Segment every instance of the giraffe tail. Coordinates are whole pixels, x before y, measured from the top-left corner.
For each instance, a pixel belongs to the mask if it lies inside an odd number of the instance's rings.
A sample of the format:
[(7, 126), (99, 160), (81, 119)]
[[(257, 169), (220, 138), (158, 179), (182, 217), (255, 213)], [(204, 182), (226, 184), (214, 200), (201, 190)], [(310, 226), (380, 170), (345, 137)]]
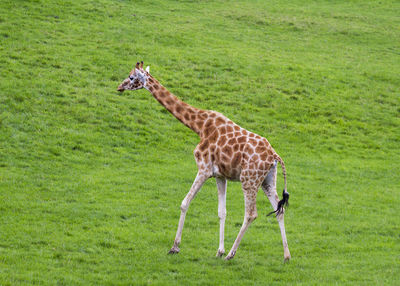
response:
[(287, 191), (287, 187), (286, 172), (285, 165), (282, 159), (276, 153), (275, 158), (280, 164), (281, 165), (284, 178), (284, 189), (282, 195), (282, 199), (278, 202), (277, 209), (274, 211), (270, 212), (267, 216), (268, 216), (274, 213), (275, 213), (277, 217), (280, 214), (284, 212), (284, 207), (287, 206), (285, 207), (289, 206), (289, 194)]

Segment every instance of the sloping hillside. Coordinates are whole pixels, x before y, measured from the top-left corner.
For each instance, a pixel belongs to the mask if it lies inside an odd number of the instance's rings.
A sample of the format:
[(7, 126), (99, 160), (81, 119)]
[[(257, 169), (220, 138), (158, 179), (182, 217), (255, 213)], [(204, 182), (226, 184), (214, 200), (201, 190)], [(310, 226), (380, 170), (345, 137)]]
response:
[[(206, 285), (325, 284), (400, 284), (400, 198), (399, 193), (400, 131), (400, 3), (396, 1), (182, 1), (67, 1), (22, 0), (0, 2), (0, 285), (93, 285), (202, 284)], [(180, 213), (179, 207), (197, 172), (192, 152), (198, 142), (197, 136), (174, 118), (145, 90), (120, 94), (115, 90), (139, 59), (150, 65), (152, 75), (182, 100), (199, 108), (218, 110), (243, 127), (266, 137), (287, 165), (290, 206), (285, 217), (288, 240), (293, 260), (283, 265), (283, 253), (278, 224), (273, 217), (264, 217), (272, 209), (263, 193), (258, 196), (258, 217), (245, 235), (234, 260), (227, 262), (214, 257), (218, 247), (217, 191), (214, 180), (209, 180), (192, 203), (187, 216), (179, 256), (166, 255), (172, 245)], [(230, 249), (243, 221), (243, 196), (239, 183), (228, 183), (225, 248)], [(284, 185), (280, 175), (279, 190)]]

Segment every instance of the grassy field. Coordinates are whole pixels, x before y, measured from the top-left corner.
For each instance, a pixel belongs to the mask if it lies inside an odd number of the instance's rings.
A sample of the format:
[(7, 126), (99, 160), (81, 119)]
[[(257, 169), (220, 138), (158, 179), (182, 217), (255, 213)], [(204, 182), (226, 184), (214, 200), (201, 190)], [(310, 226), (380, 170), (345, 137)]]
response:
[[(319, 284), (400, 285), (400, 2), (396, 1), (157, 1), (82, 1), (0, 1), (0, 285), (258, 285)], [(283, 264), (283, 252), (278, 224), (274, 218), (264, 216), (272, 209), (262, 191), (258, 197), (258, 218), (246, 233), (235, 258), (228, 262), (215, 258), (218, 242), (217, 190), (213, 179), (208, 181), (191, 205), (187, 216), (179, 255), (167, 255), (174, 238), (180, 212), (179, 207), (197, 172), (192, 152), (198, 141), (197, 135), (176, 120), (144, 90), (120, 94), (115, 90), (138, 60), (144, 60), (159, 81), (182, 100), (199, 108), (220, 111), (238, 124), (267, 138), (286, 163), (291, 204), (285, 216), (288, 241), (292, 256), (291, 263)], [(228, 183), (225, 249), (229, 250), (240, 228), (244, 211), (242, 190), (239, 183)], [(278, 189), (282, 189), (283, 179), (279, 174)]]

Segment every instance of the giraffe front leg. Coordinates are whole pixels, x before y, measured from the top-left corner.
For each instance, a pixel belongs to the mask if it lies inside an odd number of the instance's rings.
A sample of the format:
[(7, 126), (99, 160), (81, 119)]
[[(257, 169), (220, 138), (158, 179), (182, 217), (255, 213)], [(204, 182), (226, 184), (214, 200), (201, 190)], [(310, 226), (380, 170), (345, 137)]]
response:
[(226, 196), (227, 180), (224, 178), (218, 178), (217, 176), (216, 180), (218, 191), (218, 215), (220, 222), (220, 234), (219, 247), (216, 255), (217, 257), (221, 257), (225, 252), (224, 245), (224, 233), (226, 214)]
[(178, 225), (178, 227), (176, 235), (173, 246), (169, 252), (169, 254), (175, 254), (180, 252), (179, 246), (181, 241), (181, 237), (185, 219), (186, 213), (189, 207), (190, 203), (198, 192), (204, 183), (208, 178), (205, 174), (199, 171), (190, 190), (182, 202), (180, 209), (181, 209), (181, 213)]
[(244, 196), (245, 200), (245, 213), (244, 220), (242, 226), (234, 243), (229, 253), (225, 258), (225, 260), (229, 260), (233, 258), (235, 255), (239, 245), (246, 231), (250, 225), (257, 217), (256, 203), (257, 187), (243, 187)]

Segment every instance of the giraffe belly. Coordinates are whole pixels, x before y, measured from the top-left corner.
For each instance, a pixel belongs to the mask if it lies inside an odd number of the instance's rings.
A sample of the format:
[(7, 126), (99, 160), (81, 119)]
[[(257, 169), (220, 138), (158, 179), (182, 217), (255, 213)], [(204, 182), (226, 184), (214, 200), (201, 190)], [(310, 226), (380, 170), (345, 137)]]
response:
[(227, 166), (227, 164), (226, 164), (220, 163), (222, 164), (214, 164), (213, 167), (213, 176), (216, 177), (223, 177), (229, 180), (234, 181), (239, 181), (240, 179), (240, 175), (241, 171), (240, 168), (232, 168), (231, 166)]

